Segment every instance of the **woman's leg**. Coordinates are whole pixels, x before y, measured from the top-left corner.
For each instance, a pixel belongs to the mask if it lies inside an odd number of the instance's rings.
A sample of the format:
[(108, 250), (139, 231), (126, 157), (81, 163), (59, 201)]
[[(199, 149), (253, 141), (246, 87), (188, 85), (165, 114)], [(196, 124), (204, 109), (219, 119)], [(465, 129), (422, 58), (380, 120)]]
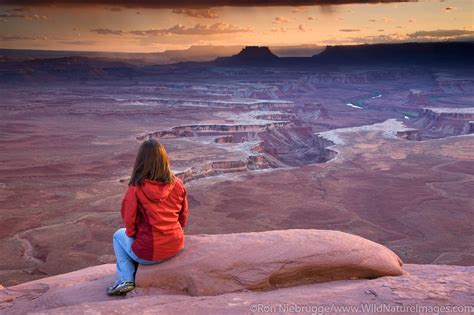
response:
[(127, 236), (125, 232), (126, 228), (121, 228), (114, 233), (113, 242), (115, 254), (116, 255), (117, 273), (118, 276), (117, 283), (126, 281), (127, 282), (134, 282), (136, 270), (137, 270), (138, 264), (142, 264), (146, 265), (153, 264), (158, 264), (164, 262), (173, 258), (179, 255), (183, 251), (185, 247), (182, 248), (178, 253), (173, 256), (169, 258), (157, 261), (148, 261), (140, 258), (135, 255), (131, 248), (134, 239)]
[(134, 239), (127, 236), (125, 232), (125, 228), (121, 228), (114, 233), (113, 240), (113, 245), (115, 253), (116, 258), (117, 274), (117, 282), (134, 282), (134, 277), (136, 269), (136, 263), (130, 255), (131, 251), (131, 246), (134, 240)]
[(171, 259), (177, 256), (183, 252), (184, 248), (184, 246), (180, 251), (173, 256), (170, 257), (162, 260), (153, 261), (149, 261), (142, 259), (135, 255), (135, 254), (131, 249), (129, 254), (130, 256), (136, 263), (145, 265), (149, 265), (162, 263)]

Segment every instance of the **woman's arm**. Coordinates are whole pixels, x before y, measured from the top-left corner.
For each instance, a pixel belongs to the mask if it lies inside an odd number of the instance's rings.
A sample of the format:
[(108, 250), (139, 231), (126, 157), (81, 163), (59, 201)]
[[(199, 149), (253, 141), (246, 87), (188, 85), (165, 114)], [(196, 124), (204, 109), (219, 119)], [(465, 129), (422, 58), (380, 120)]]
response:
[(188, 205), (187, 192), (185, 188), (184, 189), (184, 197), (182, 203), (182, 207), (179, 214), (179, 218), (178, 220), (182, 228), (184, 229), (187, 223), (188, 211)]
[(121, 210), (121, 214), (124, 225), (126, 229), (126, 234), (130, 237), (134, 237), (137, 231), (137, 213), (138, 209), (136, 193), (136, 188), (133, 186), (129, 186), (124, 198), (122, 202)]

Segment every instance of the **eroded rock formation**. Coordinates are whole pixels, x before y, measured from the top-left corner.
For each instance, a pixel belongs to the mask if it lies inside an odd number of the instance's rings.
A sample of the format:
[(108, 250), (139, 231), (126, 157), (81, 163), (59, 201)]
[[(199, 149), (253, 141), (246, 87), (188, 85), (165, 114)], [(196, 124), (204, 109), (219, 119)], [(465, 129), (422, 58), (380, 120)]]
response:
[(363, 278), (374, 278), (382, 276), (402, 276), (402, 260), (386, 247), (357, 236), (337, 231), (302, 229), (216, 235), (195, 235), (187, 236), (187, 249), (177, 258), (162, 264), (151, 266), (139, 266), (136, 277), (136, 284), (141, 287), (153, 287), (184, 292), (194, 295), (213, 295), (243, 290), (264, 290), (332, 280)]
[[(312, 305), (316, 307), (348, 307), (344, 313), (364, 312), (374, 312), (381, 307), (397, 308), (401, 311), (415, 305), (426, 308), (454, 305), (459, 313), (472, 311), (472, 292), (474, 267), (435, 265), (403, 265), (403, 273), (400, 258), (386, 247), (356, 236), (336, 231), (322, 230), (287, 230), (223, 235), (202, 235), (188, 236), (188, 247), (178, 256), (162, 264), (139, 269), (137, 279), (139, 284), (159, 286), (151, 288), (138, 287), (124, 298), (108, 297), (104, 289), (113, 282), (115, 277), (115, 264), (106, 264), (5, 288), (0, 286), (0, 312), (8, 314), (53, 314), (126, 313), (207, 314), (211, 313), (222, 314), (265, 313), (264, 309), (281, 305)], [(331, 279), (347, 279), (338, 281), (320, 282)], [(331, 312), (321, 308), (321, 312)]]
[(271, 167), (271, 164), (262, 156), (249, 156), (246, 160), (241, 160), (212, 161), (199, 166), (195, 166), (181, 172), (178, 172), (176, 175), (186, 182), (200, 178), (224, 174), (225, 173), (241, 172), (251, 170), (259, 169), (263, 169)]
[(242, 124), (238, 125), (228, 124), (217, 124), (209, 125), (205, 124), (199, 125), (179, 126), (171, 128), (171, 130), (160, 131), (143, 135), (136, 138), (142, 140), (152, 137), (157, 137), (161, 138), (166, 137), (179, 137), (194, 136), (206, 134), (220, 133), (239, 132), (257, 132), (262, 131), (273, 128), (280, 127), (285, 127), (291, 125), (291, 123), (287, 121), (279, 121), (265, 124)]
[(396, 134), (397, 137), (407, 140), (418, 141), (422, 140), (420, 133), (420, 131), (416, 129), (414, 129), (410, 130), (398, 131)]
[[(239, 143), (249, 144), (245, 147), (247, 158), (238, 160), (227, 160), (209, 161), (201, 165), (196, 165), (176, 174), (185, 181), (227, 173), (269, 168), (299, 166), (309, 164), (326, 162), (334, 157), (336, 152), (327, 148), (334, 143), (314, 134), (312, 128), (308, 126), (298, 126), (294, 121), (299, 122), (295, 113), (273, 111), (269, 112), (251, 112), (243, 119), (250, 119), (255, 123), (227, 124), (208, 124), (177, 126), (170, 129), (144, 134), (137, 137), (138, 141), (150, 138), (162, 138), (216, 136), (214, 142), (218, 144)], [(315, 110), (311, 115), (320, 115), (327, 118), (327, 111), (319, 104), (308, 104), (302, 107), (305, 113)], [(290, 118), (295, 121), (280, 120)]]
[(400, 137), (409, 140), (420, 140), (433, 139), (472, 133), (471, 123), (474, 118), (474, 108), (424, 108), (421, 116), (407, 124), (420, 130), (413, 130), (400, 134)]

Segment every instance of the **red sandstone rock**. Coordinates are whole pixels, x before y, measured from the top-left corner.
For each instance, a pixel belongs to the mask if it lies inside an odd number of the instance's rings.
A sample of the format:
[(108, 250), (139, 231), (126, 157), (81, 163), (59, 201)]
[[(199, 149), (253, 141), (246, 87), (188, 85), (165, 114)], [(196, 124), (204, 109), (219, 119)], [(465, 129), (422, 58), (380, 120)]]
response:
[(136, 276), (136, 284), (141, 287), (150, 287), (187, 292), (192, 295), (214, 295), (246, 289), (261, 290), (334, 280), (361, 278), (374, 278), (382, 276), (402, 276), (402, 261), (398, 256), (386, 247), (355, 235), (329, 230), (293, 229), (274, 231), (212, 235), (189, 235), (186, 240), (187, 247), (180, 256), (158, 265), (140, 266)]
[(334, 307), (348, 306), (355, 307), (361, 312), (362, 307), (396, 307), (408, 309), (410, 305), (427, 308), (454, 305), (461, 307), (468, 313), (467, 305), (472, 304), (472, 288), (474, 280), (471, 276), (474, 271), (474, 267), (404, 264), (406, 273), (398, 277), (382, 277), (371, 280), (343, 280), (284, 288), (262, 292), (242, 292), (228, 293), (215, 296), (205, 296), (195, 297), (166, 290), (137, 288), (124, 299), (108, 297), (105, 293), (105, 288), (113, 278), (114, 265), (104, 265), (89, 268), (67, 274), (51, 277), (0, 290), (0, 313), (13, 314), (37, 313), (44, 314), (143, 314), (149, 313), (169, 314), (263, 314), (263, 311), (251, 311), (258, 307), (276, 307), (287, 305), (311, 305), (315, 307), (329, 306)]

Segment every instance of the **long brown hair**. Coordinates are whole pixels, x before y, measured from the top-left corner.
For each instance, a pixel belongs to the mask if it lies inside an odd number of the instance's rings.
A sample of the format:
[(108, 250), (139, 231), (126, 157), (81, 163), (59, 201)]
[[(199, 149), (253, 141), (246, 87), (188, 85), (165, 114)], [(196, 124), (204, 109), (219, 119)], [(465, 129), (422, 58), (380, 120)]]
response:
[(164, 146), (155, 139), (148, 139), (141, 144), (139, 148), (129, 185), (137, 186), (143, 184), (145, 179), (167, 183), (172, 183), (176, 179), (171, 170), (168, 156)]

